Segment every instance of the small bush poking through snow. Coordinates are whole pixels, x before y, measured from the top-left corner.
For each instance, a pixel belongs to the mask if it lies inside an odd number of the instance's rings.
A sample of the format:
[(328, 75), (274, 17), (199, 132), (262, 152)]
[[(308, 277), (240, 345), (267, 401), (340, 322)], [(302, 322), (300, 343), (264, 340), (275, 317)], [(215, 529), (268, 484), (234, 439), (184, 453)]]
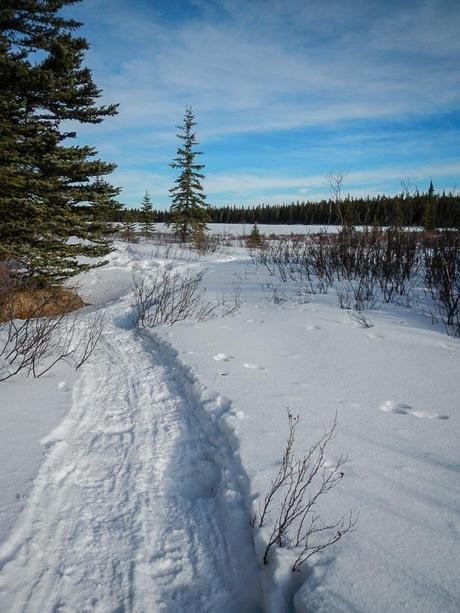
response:
[(338, 521), (323, 523), (316, 511), (316, 505), (322, 497), (333, 489), (341, 480), (344, 475), (343, 468), (348, 458), (342, 454), (333, 464), (327, 462), (325, 454), (327, 445), (334, 437), (337, 421), (335, 417), (332, 427), (300, 458), (296, 459), (294, 453), (295, 432), (300, 418), (288, 413), (289, 425), (289, 432), (280, 467), (253, 523), (259, 528), (263, 528), (273, 515), (275, 519), (266, 543), (263, 559), (265, 566), (269, 563), (271, 549), (276, 546), (292, 549), (296, 555), (292, 568), (294, 572), (313, 555), (333, 544), (355, 528), (359, 516), (351, 511), (341, 517)]
[(428, 291), (432, 297), (446, 330), (448, 334), (456, 338), (460, 337), (460, 231), (444, 231), (438, 238), (427, 242), (429, 247), (425, 251), (425, 280)]
[(254, 248), (261, 247), (263, 243), (263, 238), (257, 225), (258, 224), (254, 224), (252, 228), (249, 236), (247, 237), (246, 244), (249, 248)]
[(434, 322), (439, 315), (449, 336), (460, 337), (460, 230), (456, 229), (425, 233), (394, 228), (383, 229), (365, 228), (359, 231), (346, 226), (336, 234), (321, 233), (306, 236), (303, 240), (284, 238), (264, 242), (259, 249), (250, 251), (252, 260), (256, 265), (265, 267), (269, 274), (278, 278), (282, 283), (293, 282), (297, 284), (304, 295), (317, 293), (325, 294), (331, 289), (335, 290), (340, 308), (357, 312), (377, 308), (384, 303), (418, 307), (421, 283), (425, 283), (427, 303), (422, 310), (431, 314)]
[(348, 314), (352, 321), (358, 325), (363, 328), (368, 329), (373, 327), (373, 323), (368, 317), (367, 318), (363, 312), (360, 312), (348, 311)]
[(83, 316), (76, 312), (69, 315), (65, 313), (49, 317), (43, 317), (38, 314), (34, 317), (30, 316), (20, 320), (11, 316), (7, 321), (0, 323), (0, 382), (7, 380), (20, 373), (38, 378), (44, 375), (59, 362), (64, 361), (73, 367), (77, 371), (89, 358), (95, 349), (103, 332), (104, 320), (104, 312), (99, 308), (86, 315), (86, 324), (83, 323)]
[(240, 306), (240, 299), (239, 288), (235, 285), (233, 300), (226, 300), (224, 296), (221, 300), (212, 303), (203, 299), (204, 290), (202, 286), (202, 273), (194, 274), (190, 273), (182, 274), (165, 270), (160, 276), (153, 280), (145, 278), (134, 277), (134, 294), (135, 300), (133, 317), (135, 325), (139, 327), (153, 327), (159, 324), (173, 325), (178, 322), (188, 319), (203, 321), (215, 317), (228, 315), (238, 310)]

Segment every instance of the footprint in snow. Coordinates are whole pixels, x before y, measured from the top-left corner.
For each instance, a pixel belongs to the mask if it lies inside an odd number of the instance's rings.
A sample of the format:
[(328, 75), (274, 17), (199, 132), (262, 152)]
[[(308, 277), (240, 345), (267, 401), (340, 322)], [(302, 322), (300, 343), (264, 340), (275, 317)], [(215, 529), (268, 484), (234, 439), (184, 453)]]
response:
[(396, 414), (406, 415), (410, 414), (421, 419), (431, 419), (448, 420), (450, 416), (444, 415), (440, 415), (431, 411), (426, 411), (416, 410), (410, 405), (389, 400), (385, 402), (379, 407), (381, 411), (386, 412), (390, 412)]
[(414, 408), (410, 405), (403, 403), (397, 403), (399, 402), (389, 400), (383, 403), (379, 408), (384, 412), (391, 412), (397, 414), (401, 414), (405, 415)]
[(214, 356), (214, 360), (219, 361), (229, 361), (235, 358), (231, 355), (223, 353), (220, 353)]
[(173, 489), (178, 490), (181, 496), (192, 501), (202, 498), (206, 499), (215, 497), (221, 480), (221, 473), (219, 467), (212, 461), (206, 458), (192, 458), (193, 462), (181, 472), (181, 480), (179, 485), (175, 479), (167, 477), (165, 481), (167, 486), (170, 484)]
[(451, 350), (456, 350), (457, 348), (457, 346), (453, 344), (449, 343), (443, 343), (442, 342), (441, 347)]
[(384, 338), (384, 336), (377, 334), (373, 333), (369, 333), (366, 335), (370, 338), (376, 339), (379, 340), (383, 340)]
[(448, 415), (440, 415), (430, 411), (413, 411), (412, 414), (414, 416), (423, 419), (431, 419), (446, 420), (450, 419)]

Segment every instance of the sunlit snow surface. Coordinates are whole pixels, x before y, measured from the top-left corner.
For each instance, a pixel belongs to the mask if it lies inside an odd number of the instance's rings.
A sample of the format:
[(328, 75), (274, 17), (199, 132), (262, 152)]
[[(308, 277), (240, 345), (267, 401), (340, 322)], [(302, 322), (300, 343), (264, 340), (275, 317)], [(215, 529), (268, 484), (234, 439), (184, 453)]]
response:
[[(119, 243), (108, 264), (79, 278), (82, 295), (94, 304), (107, 304), (107, 326), (98, 350), (77, 376), (62, 365), (37, 382), (19, 377), (0, 385), (0, 611), (7, 611), (259, 611), (379, 611), (456, 612), (459, 606), (460, 528), (460, 432), (459, 403), (460, 341), (451, 339), (427, 317), (406, 308), (391, 307), (368, 312), (373, 328), (362, 328), (337, 306), (334, 292), (301, 301), (288, 287), (280, 287), (283, 301), (275, 303), (263, 284), (269, 280), (263, 270), (253, 265), (244, 247), (233, 247), (196, 259), (185, 251), (164, 258), (153, 245)], [(357, 531), (313, 559), (303, 576), (292, 579), (286, 556), (279, 554), (265, 570), (257, 563), (249, 519), (277, 470), (287, 432), (287, 409), (301, 416), (297, 437), (299, 452), (315, 442), (338, 414), (337, 436), (327, 451), (331, 463), (344, 451), (350, 458), (343, 481), (322, 501), (321, 512), (327, 520), (352, 509), (360, 513)], [(241, 290), (241, 308), (233, 315), (204, 322), (184, 322), (140, 334), (131, 327), (132, 273), (155, 277), (163, 268), (203, 270), (209, 299), (231, 296), (235, 283)]]

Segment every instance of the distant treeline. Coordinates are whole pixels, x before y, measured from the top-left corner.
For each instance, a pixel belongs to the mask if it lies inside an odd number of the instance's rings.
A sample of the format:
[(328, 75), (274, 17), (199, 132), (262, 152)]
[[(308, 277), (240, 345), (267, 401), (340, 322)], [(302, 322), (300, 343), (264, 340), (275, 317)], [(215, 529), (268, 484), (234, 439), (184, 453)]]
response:
[[(347, 197), (339, 202), (325, 199), (319, 202), (299, 201), (281, 205), (269, 205), (263, 204), (251, 207), (231, 206), (209, 207), (210, 223), (281, 224), (300, 224), (337, 225), (343, 223), (355, 225), (410, 226), (422, 226), (428, 229), (436, 227), (452, 227), (460, 228), (460, 196), (454, 193), (436, 194), (431, 186), (427, 193), (403, 194), (392, 196), (381, 195), (374, 197)], [(142, 214), (140, 209), (135, 208), (114, 212), (113, 221), (142, 221)], [(155, 211), (154, 219), (158, 222), (169, 222), (169, 211)]]

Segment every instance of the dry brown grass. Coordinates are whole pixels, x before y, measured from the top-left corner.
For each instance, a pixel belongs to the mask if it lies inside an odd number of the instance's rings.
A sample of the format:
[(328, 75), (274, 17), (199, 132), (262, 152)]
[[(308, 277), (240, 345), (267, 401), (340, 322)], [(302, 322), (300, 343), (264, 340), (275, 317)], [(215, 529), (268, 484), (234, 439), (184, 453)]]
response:
[(32, 317), (50, 317), (72, 312), (87, 305), (77, 294), (74, 288), (53, 287), (41, 288), (17, 279), (11, 276), (5, 267), (0, 266), (0, 323), (12, 318), (25, 319)]
[(0, 321), (5, 321), (12, 316), (19, 319), (26, 319), (30, 317), (49, 317), (71, 312), (86, 306), (86, 304), (74, 290), (57, 287), (43, 289), (30, 289), (15, 291), (9, 296), (8, 301), (0, 306)]

